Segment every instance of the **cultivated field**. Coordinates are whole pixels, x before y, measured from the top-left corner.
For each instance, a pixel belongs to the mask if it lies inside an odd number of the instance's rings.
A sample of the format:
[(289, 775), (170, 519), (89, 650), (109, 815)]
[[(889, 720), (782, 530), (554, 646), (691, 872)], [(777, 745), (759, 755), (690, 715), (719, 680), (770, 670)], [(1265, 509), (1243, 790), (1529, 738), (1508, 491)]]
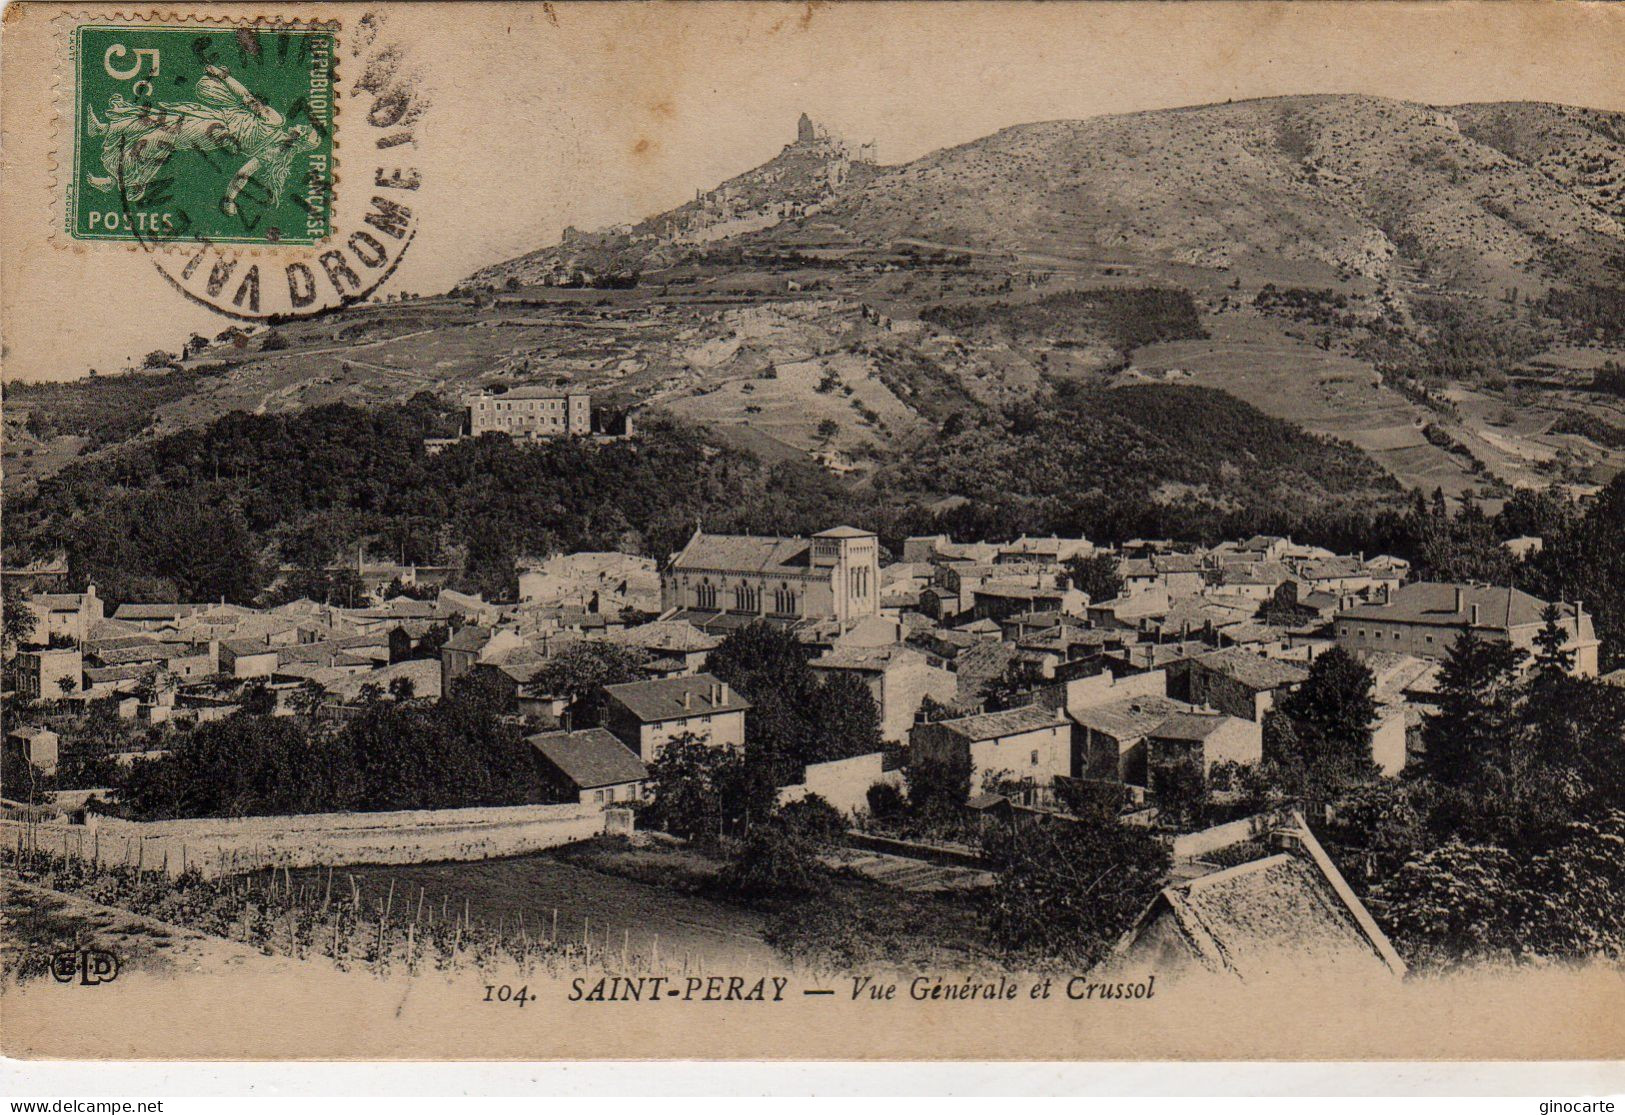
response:
[[(556, 923), (559, 940), (580, 942), (585, 934), (597, 950), (607, 947), (613, 955), (625, 948), (635, 955), (653, 957), (657, 942), (662, 964), (691, 964), (752, 970), (783, 966), (761, 936), (764, 921), (752, 912), (672, 890), (580, 867), (548, 854), (492, 860), (413, 865), (367, 865), (335, 869), (336, 886), (353, 877), (365, 901), (386, 898), (393, 883), (395, 908), (410, 912), (421, 900), (438, 914), (443, 908), (455, 915), (465, 904), (473, 921), (514, 928), (523, 916), (526, 931), (537, 937), (552, 934)], [(295, 883), (325, 878), (326, 872), (293, 872)]]

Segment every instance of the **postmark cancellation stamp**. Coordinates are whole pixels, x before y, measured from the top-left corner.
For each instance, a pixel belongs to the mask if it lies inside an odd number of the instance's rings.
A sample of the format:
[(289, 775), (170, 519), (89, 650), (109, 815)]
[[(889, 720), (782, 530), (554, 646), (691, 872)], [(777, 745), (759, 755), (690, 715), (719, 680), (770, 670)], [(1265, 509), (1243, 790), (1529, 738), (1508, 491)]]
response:
[(418, 123), (428, 102), (402, 44), (390, 40), (379, 13), (312, 8), (276, 18), (239, 19), (164, 12), (89, 12), (65, 18), (57, 84), (57, 172), (52, 203), (57, 245), (85, 252), (114, 246), (143, 251), (176, 292), (231, 319), (257, 321), (316, 314), (373, 297), (387, 284), (417, 233)]

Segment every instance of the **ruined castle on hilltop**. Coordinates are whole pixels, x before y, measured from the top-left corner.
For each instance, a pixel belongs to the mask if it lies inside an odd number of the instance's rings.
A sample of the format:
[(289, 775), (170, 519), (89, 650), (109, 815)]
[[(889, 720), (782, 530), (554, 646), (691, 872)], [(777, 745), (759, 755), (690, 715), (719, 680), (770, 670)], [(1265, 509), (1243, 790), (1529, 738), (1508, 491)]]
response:
[(644, 235), (677, 243), (704, 242), (767, 228), (782, 221), (814, 215), (838, 191), (847, 186), (856, 172), (865, 180), (874, 173), (877, 147), (874, 141), (859, 145), (855, 152), (849, 143), (803, 113), (798, 120), (795, 140), (785, 145), (773, 160), (709, 190), (697, 189), (693, 202), (670, 215)]
[(845, 140), (831, 132), (826, 126), (815, 123), (806, 113), (802, 113), (797, 123), (797, 137), (793, 144), (787, 145), (786, 150), (796, 147), (828, 146), (838, 151), (840, 156), (858, 163), (873, 165), (877, 163), (877, 143), (873, 140), (859, 145), (854, 154)]

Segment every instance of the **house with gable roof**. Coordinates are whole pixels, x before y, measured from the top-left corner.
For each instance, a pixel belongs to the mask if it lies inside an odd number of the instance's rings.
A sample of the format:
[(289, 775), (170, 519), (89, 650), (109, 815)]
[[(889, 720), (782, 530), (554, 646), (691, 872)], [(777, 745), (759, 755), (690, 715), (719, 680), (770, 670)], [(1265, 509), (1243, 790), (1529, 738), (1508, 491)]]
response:
[[(1477, 638), (1510, 643), (1532, 655), (1547, 603), (1514, 587), (1418, 582), (1381, 595), (1377, 601), (1339, 610), (1333, 627), (1338, 644), (1351, 652), (1389, 651), (1431, 659), (1443, 659), (1462, 632), (1471, 631)], [(1596, 636), (1592, 619), (1581, 603), (1558, 603), (1558, 623), (1568, 637), (1566, 648), (1573, 656), (1572, 673), (1578, 677), (1597, 677), (1600, 642)]]
[(1223, 869), (1197, 860), (1175, 869), (1186, 876), (1163, 887), (1116, 946), (1115, 967), (1147, 968), (1176, 978), (1196, 973), (1259, 984), (1273, 980), (1390, 980), (1404, 977), (1407, 966), (1306, 825), (1301, 814), (1293, 813), (1286, 823), (1267, 835), (1273, 852)]

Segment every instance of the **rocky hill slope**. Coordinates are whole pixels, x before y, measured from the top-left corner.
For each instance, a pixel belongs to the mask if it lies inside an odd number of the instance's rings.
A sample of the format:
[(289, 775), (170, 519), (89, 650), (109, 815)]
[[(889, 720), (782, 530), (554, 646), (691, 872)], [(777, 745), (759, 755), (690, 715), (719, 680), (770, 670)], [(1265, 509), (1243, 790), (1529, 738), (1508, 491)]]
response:
[(533, 384), (592, 392), (598, 405), (668, 411), (769, 459), (809, 458), (860, 483), (961, 415), (979, 420), (1078, 380), (1099, 388), (1149, 382), (1216, 387), (1307, 430), (1353, 443), (1404, 484), (1493, 497), (1516, 485), (1602, 482), (1625, 465), (1625, 412), (1589, 387), (1596, 370), (1625, 360), (1625, 333), (1615, 312), (1625, 292), (1625, 115), (1539, 103), (1433, 107), (1364, 96), (1304, 96), (1020, 126), (892, 168), (805, 118), (779, 154), (671, 211), (610, 230), (568, 231), (562, 242), (479, 271), (446, 296), (361, 306), (331, 317), (193, 340), (129, 373), (54, 386), (7, 385), (6, 488), (50, 474), (76, 456), (198, 425), (235, 410), (273, 415), (336, 402), (374, 407), (428, 391), (443, 398)]
[(877, 247), (909, 239), (957, 247), (1046, 254), (1065, 259), (1142, 260), (1212, 268), (1304, 264), (1399, 283), (1421, 272), (1443, 287), (1495, 295), (1510, 283), (1541, 284), (1601, 278), (1625, 249), (1625, 115), (1546, 104), (1475, 105), (1443, 108), (1371, 97), (1330, 95), (1282, 98), (1020, 126), (901, 165), (840, 178), (800, 143), (770, 163), (706, 195), (706, 200), (598, 238), (582, 238), (478, 273), (472, 283), (532, 278), (585, 249), (618, 252), (623, 265), (666, 263), (702, 238), (694, 233), (696, 212), (748, 193), (751, 222), (735, 221), (729, 236), (775, 227), (792, 234), (810, 209), (853, 242)]

